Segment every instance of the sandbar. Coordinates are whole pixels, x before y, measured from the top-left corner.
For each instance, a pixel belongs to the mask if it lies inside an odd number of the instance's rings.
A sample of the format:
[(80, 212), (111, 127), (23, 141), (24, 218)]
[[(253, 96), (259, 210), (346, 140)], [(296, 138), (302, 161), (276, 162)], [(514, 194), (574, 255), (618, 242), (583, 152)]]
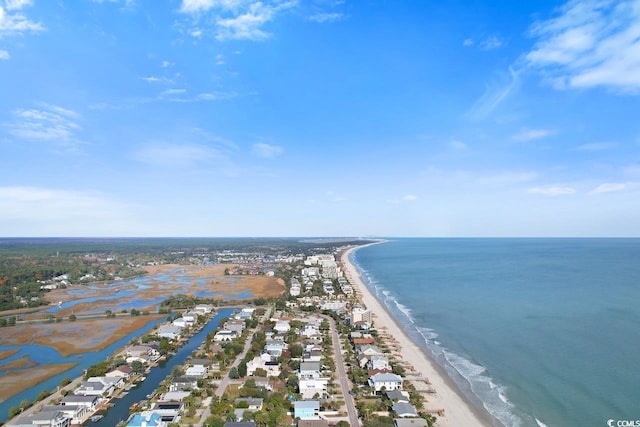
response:
[[(394, 338), (397, 343), (397, 356), (412, 366), (411, 377), (420, 376), (429, 381), (431, 387), (435, 388), (436, 394), (428, 394), (425, 410), (437, 410), (444, 409), (444, 416), (439, 416), (437, 425), (443, 427), (454, 427), (461, 426), (470, 427), (479, 426), (486, 427), (492, 425), (487, 414), (483, 414), (477, 409), (470, 405), (460, 394), (452, 380), (445, 376), (425, 352), (414, 343), (385, 308), (364, 284), (356, 268), (349, 260), (350, 253), (365, 246), (350, 248), (342, 254), (341, 261), (345, 268), (347, 277), (355, 288), (359, 291), (361, 301), (373, 314), (373, 320), (375, 327), (386, 335)], [(412, 381), (418, 390), (425, 385), (425, 381)]]
[(8, 398), (13, 396), (38, 384), (58, 374), (66, 371), (77, 365), (74, 363), (63, 364), (43, 365), (28, 369), (9, 372), (5, 375), (0, 376), (0, 402), (4, 401)]
[(17, 349), (12, 350), (0, 351), (0, 360), (4, 360), (4, 359), (9, 357), (19, 352), (21, 350)]

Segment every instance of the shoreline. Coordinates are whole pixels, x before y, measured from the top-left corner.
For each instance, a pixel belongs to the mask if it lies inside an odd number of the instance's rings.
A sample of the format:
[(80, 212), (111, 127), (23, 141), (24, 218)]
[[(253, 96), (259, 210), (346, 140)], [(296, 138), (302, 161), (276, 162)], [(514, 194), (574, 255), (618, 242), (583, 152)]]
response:
[[(436, 389), (436, 394), (428, 396), (425, 400), (425, 409), (444, 409), (444, 417), (438, 416), (438, 425), (442, 427), (451, 427), (460, 426), (471, 427), (475, 426), (486, 427), (494, 426), (494, 420), (485, 408), (479, 408), (468, 399), (440, 365), (436, 363), (428, 353), (412, 340), (385, 306), (371, 291), (365, 284), (358, 270), (349, 259), (349, 255), (359, 249), (371, 245), (385, 243), (385, 239), (371, 244), (350, 248), (342, 254), (340, 260), (347, 274), (347, 278), (357, 290), (360, 300), (372, 313), (376, 329), (383, 329), (396, 340), (401, 348), (401, 360), (413, 367), (414, 371), (424, 379), (428, 379), (431, 386)], [(415, 380), (409, 380), (418, 388)]]

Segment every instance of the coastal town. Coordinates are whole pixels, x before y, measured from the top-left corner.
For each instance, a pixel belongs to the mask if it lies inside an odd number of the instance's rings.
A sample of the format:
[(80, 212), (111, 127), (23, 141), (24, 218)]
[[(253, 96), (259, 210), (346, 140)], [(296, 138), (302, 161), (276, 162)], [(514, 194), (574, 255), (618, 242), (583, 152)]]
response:
[[(292, 426), (308, 427), (361, 425), (406, 427), (460, 425), (450, 408), (462, 407), (471, 413), (468, 425), (484, 425), (466, 405), (450, 404), (449, 388), (432, 382), (432, 375), (425, 375), (426, 357), (402, 332), (364, 284), (348, 258), (357, 245), (338, 246), (330, 252), (268, 260), (279, 268), (262, 268), (260, 259), (242, 254), (226, 253), (222, 263), (225, 276), (257, 275), (278, 276), (283, 286), (277, 297), (224, 301), (201, 298), (168, 298), (158, 311), (170, 316), (104, 360), (85, 370), (82, 377), (67, 381), (41, 400), (11, 413), (12, 418), (5, 423), (7, 427), (45, 426), (66, 427), (83, 425), (145, 427), (212, 426), (238, 427), (261, 426)], [(172, 369), (142, 398), (123, 408), (138, 390), (150, 384), (153, 374), (170, 363)], [(127, 415), (117, 419), (110, 415), (116, 412)]]

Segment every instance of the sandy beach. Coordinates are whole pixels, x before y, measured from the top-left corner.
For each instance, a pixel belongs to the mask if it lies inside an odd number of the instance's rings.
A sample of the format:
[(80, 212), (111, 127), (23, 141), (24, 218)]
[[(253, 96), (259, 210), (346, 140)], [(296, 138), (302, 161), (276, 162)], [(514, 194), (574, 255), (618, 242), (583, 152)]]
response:
[(341, 261), (346, 271), (347, 278), (358, 291), (362, 302), (373, 314), (373, 321), (376, 328), (384, 331), (383, 333), (395, 339), (398, 352), (397, 356), (409, 364), (413, 369), (407, 369), (407, 376), (418, 390), (430, 387), (423, 381), (416, 381), (415, 377), (421, 377), (429, 382), (431, 387), (435, 388), (436, 394), (426, 394), (425, 410), (437, 410), (444, 409), (444, 416), (438, 416), (438, 425), (444, 427), (465, 427), (482, 426), (486, 427), (492, 425), (488, 415), (470, 405), (461, 395), (452, 381), (444, 375), (431, 359), (410, 339), (385, 308), (369, 290), (364, 284), (357, 270), (349, 261), (349, 254), (360, 247), (347, 250), (341, 257)]

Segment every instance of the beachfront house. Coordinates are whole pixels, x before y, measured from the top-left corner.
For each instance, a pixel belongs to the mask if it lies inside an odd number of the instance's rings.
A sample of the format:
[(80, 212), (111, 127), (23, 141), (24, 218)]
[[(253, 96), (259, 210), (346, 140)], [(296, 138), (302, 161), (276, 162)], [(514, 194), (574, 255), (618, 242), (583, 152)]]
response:
[(319, 419), (319, 412), (320, 406), (319, 401), (313, 400), (308, 401), (298, 401), (294, 402), (294, 418), (303, 420), (307, 419)]
[(418, 417), (417, 411), (410, 403), (404, 402), (397, 402), (392, 405), (392, 411), (399, 417), (405, 418), (408, 417)]
[(367, 363), (367, 368), (371, 370), (386, 370), (390, 369), (389, 361), (387, 357), (383, 355), (374, 355), (370, 357)]
[(387, 391), (386, 394), (387, 398), (392, 402), (402, 402), (409, 403), (410, 401), (410, 396), (408, 392), (403, 390), (390, 390), (392, 391)]
[(402, 389), (403, 383), (403, 378), (395, 374), (389, 373), (377, 373), (370, 377), (368, 381), (368, 385), (373, 388), (374, 393), (378, 394), (385, 390), (397, 390)]

